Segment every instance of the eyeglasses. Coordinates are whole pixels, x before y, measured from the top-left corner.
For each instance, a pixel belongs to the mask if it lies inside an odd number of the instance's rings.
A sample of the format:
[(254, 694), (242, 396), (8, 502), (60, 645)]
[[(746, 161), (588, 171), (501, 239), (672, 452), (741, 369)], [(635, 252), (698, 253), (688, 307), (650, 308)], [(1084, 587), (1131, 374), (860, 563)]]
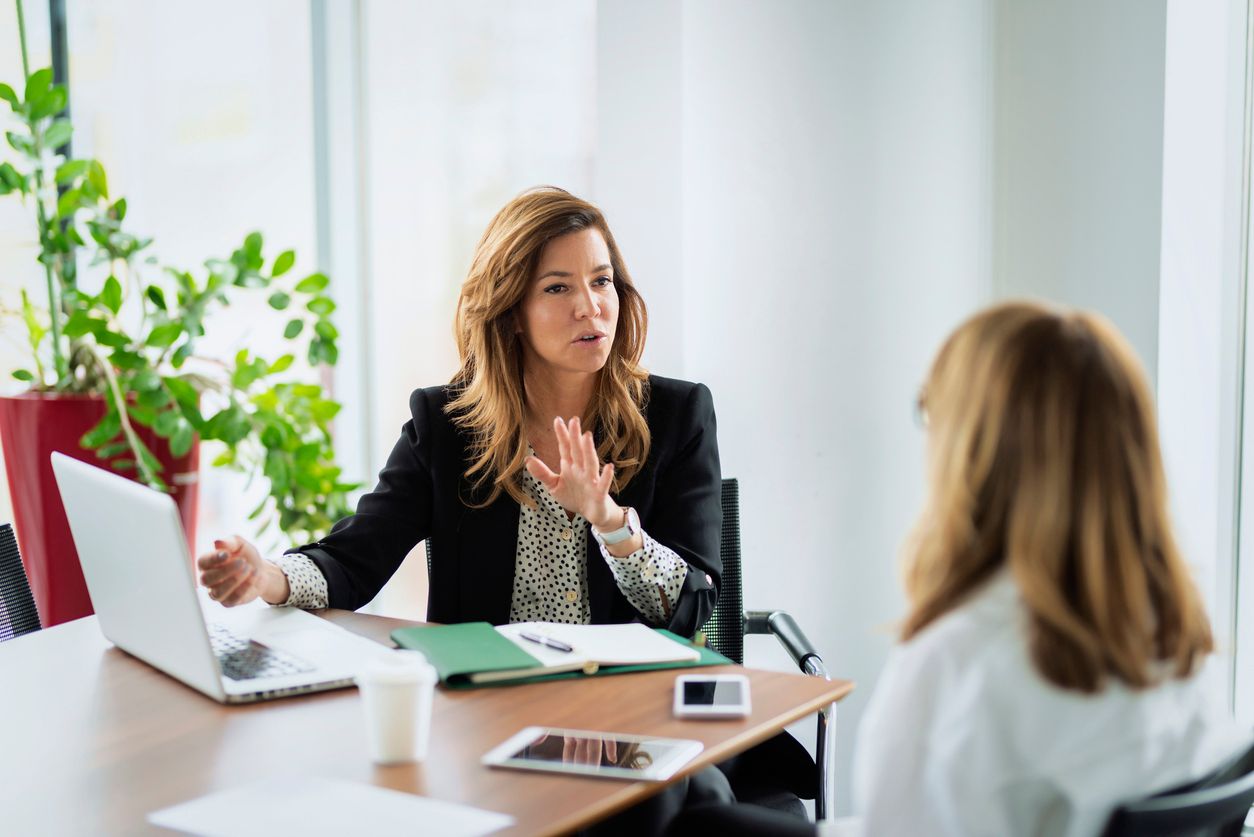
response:
[(916, 425), (923, 429), (927, 429), (930, 423), (928, 410), (926, 400), (926, 389), (921, 387), (914, 401), (914, 418)]

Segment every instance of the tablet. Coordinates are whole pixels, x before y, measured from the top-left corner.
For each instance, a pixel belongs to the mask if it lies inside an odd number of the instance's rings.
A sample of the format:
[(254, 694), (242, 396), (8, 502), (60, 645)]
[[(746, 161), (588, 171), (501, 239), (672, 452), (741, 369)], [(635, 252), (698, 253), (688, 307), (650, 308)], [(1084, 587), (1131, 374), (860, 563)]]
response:
[(652, 781), (666, 780), (700, 753), (703, 745), (695, 740), (673, 739), (606, 732), (540, 727), (527, 727), (488, 753), (481, 759), (484, 764), (497, 767), (557, 772), (605, 778)]

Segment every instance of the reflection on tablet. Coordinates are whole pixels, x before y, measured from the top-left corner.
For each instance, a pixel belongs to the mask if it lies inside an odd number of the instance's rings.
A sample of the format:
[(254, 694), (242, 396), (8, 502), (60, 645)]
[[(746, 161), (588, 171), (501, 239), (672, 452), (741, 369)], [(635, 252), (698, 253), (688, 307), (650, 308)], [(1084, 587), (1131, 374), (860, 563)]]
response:
[[(594, 767), (614, 767), (632, 770), (641, 770), (652, 766), (654, 762), (653, 756), (642, 742), (624, 740), (617, 737), (603, 737), (592, 735), (552, 735), (544, 734), (514, 754), (514, 758), (526, 761), (556, 762)], [(651, 742), (655, 745), (663, 742)]]
[(530, 727), (523, 730), (484, 756), (484, 763), (495, 766), (579, 774), (604, 778), (619, 778), (633, 780), (664, 780), (672, 775), (701, 752), (702, 745), (696, 741), (642, 736), (607, 732)]

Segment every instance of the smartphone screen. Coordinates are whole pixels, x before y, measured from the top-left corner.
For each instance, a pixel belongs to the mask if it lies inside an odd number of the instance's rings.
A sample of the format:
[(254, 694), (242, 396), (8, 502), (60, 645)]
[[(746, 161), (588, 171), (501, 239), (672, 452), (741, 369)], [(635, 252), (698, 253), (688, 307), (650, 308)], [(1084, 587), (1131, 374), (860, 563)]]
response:
[(744, 702), (742, 685), (740, 681), (695, 680), (688, 680), (683, 683), (683, 703), (688, 706), (702, 706), (721, 707), (738, 706)]

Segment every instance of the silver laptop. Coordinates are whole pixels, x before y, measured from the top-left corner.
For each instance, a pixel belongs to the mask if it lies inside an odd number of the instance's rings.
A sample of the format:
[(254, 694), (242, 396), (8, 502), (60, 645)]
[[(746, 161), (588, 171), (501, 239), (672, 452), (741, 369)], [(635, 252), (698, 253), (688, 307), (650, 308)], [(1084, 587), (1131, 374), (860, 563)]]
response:
[(242, 703), (349, 686), (364, 663), (389, 649), (299, 609), (269, 606), (259, 600), (237, 608), (224, 608), (196, 586), (192, 560), (174, 499), (114, 473), (53, 452), (52, 464), (91, 598), (104, 636), (119, 648), (221, 703)]

